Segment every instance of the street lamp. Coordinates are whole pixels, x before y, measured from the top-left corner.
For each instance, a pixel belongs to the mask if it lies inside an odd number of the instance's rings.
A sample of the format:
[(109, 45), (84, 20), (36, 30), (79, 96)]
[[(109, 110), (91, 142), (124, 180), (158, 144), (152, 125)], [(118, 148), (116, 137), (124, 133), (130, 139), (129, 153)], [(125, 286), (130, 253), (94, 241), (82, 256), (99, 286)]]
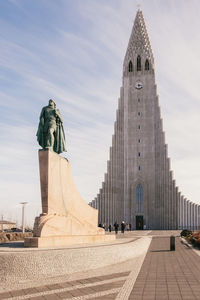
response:
[(22, 204), (22, 233), (24, 233), (25, 229), (25, 223), (24, 225), (25, 221), (24, 223), (25, 217), (25, 205), (29, 202), (23, 202), (19, 203)]

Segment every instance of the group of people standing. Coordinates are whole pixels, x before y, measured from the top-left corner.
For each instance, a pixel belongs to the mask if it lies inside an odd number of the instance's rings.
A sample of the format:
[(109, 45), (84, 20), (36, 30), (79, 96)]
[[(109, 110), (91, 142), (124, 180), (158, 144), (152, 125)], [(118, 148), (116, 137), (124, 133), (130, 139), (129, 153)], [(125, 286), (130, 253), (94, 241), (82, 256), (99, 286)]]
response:
[[(117, 222), (116, 220), (115, 223), (112, 225), (111, 223), (107, 228), (106, 224), (99, 224), (99, 227), (104, 228), (104, 229), (110, 231), (108, 232), (112, 232), (113, 228), (116, 234), (117, 234), (119, 230), (119, 226), (120, 227), (118, 223)], [(125, 221), (122, 221), (121, 224), (121, 233), (123, 233), (126, 231), (124, 230), (131, 231), (131, 224), (126, 224)]]

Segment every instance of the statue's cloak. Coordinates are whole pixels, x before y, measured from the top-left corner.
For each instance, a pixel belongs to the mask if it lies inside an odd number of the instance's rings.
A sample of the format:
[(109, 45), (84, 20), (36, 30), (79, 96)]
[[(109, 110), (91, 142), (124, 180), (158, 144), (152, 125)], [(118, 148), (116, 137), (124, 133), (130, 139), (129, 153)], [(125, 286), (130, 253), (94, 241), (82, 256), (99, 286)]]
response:
[(66, 148), (65, 135), (63, 126), (64, 125), (60, 122), (56, 124), (56, 128), (55, 137), (54, 146), (53, 148), (54, 152), (58, 153), (59, 154), (63, 152), (66, 152), (67, 151)]

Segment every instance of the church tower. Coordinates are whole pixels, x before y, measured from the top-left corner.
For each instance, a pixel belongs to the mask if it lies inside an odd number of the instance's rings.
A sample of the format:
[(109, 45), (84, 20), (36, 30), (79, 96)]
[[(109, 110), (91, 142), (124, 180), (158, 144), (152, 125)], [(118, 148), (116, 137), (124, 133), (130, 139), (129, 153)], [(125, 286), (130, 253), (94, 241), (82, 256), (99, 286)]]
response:
[(196, 218), (192, 225), (197, 226), (200, 214), (199, 205), (196, 205), (192, 211), (192, 203), (183, 197), (176, 186), (170, 166), (170, 160), (167, 153), (167, 147), (164, 134), (155, 79), (155, 72), (154, 59), (142, 12), (138, 10), (136, 16), (124, 60), (123, 69), (123, 79), (114, 128), (114, 134), (112, 138), (112, 146), (110, 149), (110, 158), (107, 164), (107, 172), (101, 188), (97, 196), (90, 204), (99, 211), (99, 223), (108, 225), (112, 224), (116, 221), (120, 223), (124, 221), (132, 226), (132, 229), (178, 229), (190, 224), (196, 214)]

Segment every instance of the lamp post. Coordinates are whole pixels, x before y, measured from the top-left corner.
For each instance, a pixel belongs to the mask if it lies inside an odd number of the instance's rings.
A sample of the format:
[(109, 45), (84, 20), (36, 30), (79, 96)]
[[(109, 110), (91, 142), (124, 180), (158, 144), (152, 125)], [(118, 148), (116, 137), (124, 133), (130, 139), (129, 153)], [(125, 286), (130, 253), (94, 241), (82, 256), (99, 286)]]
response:
[(22, 233), (24, 233), (25, 229), (25, 223), (24, 225), (25, 221), (24, 223), (25, 219), (25, 205), (29, 202), (23, 202), (19, 203), (22, 204)]
[(3, 233), (3, 215), (2, 213), (2, 217), (1, 220), (2, 218), (1, 230)]

